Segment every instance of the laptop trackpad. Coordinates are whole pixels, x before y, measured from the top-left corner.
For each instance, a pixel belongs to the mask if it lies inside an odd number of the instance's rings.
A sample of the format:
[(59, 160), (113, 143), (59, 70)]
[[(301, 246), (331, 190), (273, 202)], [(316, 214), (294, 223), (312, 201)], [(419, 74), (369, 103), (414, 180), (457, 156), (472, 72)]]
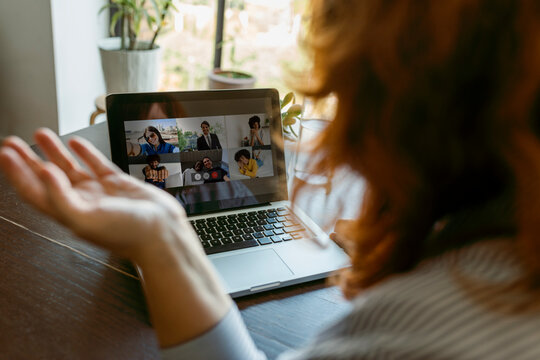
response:
[(227, 287), (228, 292), (236, 291), (242, 289), (246, 289), (278, 281), (282, 281), (290, 278), (293, 273), (285, 264), (273, 249), (268, 249), (257, 251), (234, 255), (229, 255), (221, 257), (210, 258), (218, 272), (224, 280)]

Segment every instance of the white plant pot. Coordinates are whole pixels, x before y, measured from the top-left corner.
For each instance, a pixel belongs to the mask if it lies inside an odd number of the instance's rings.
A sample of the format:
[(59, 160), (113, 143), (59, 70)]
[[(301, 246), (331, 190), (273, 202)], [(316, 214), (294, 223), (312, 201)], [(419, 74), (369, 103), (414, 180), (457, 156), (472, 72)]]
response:
[[(159, 77), (161, 57), (161, 48), (157, 47), (146, 50), (119, 50), (121, 46), (121, 40), (118, 36), (113, 38), (106, 38), (99, 41), (98, 46), (100, 51), (103, 73), (106, 85), (107, 93), (142, 92), (154, 92), (158, 90)], [(144, 46), (148, 47), (149, 42), (139, 42)]]
[[(208, 85), (209, 89), (230, 89), (249, 88), (253, 88), (257, 79), (252, 75), (236, 71), (228, 71), (219, 69), (215, 69), (208, 73)], [(247, 77), (237, 78), (223, 76), (229, 73), (235, 73), (243, 75)]]

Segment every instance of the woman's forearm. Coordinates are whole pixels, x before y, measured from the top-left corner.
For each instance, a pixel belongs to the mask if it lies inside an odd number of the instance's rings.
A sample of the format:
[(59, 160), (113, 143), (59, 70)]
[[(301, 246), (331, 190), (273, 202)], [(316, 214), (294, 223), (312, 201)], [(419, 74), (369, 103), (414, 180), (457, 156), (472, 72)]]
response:
[[(226, 315), (232, 304), (231, 298), (225, 292), (207, 257), (198, 243), (195, 233), (191, 231), (169, 231), (159, 235), (167, 238), (164, 244), (141, 256), (137, 263), (141, 271), (143, 279), (143, 287), (146, 295), (152, 321), (161, 346), (167, 347), (182, 343), (198, 336), (211, 329)], [(192, 242), (184, 240), (186, 236), (194, 237)], [(177, 240), (180, 236), (184, 237), (182, 241)], [(186, 243), (194, 245), (186, 247)]]

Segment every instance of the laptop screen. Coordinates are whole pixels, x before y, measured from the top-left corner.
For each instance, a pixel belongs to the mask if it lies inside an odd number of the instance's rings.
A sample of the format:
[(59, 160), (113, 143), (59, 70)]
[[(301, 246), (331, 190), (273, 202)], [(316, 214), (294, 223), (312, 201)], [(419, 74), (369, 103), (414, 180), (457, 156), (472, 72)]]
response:
[(287, 198), (285, 167), (282, 146), (281, 126), (278, 93), (272, 89), (252, 89), (248, 90), (233, 90), (128, 94), (115, 94), (107, 96), (107, 109), (112, 158), (117, 165), (130, 175), (170, 193), (177, 198), (189, 214), (196, 214), (260, 204)]

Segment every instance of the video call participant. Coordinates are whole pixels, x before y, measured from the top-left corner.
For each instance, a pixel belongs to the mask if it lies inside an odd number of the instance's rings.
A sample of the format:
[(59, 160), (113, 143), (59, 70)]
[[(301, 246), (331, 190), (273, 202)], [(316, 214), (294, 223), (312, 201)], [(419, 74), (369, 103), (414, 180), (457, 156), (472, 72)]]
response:
[(251, 158), (249, 151), (245, 149), (241, 149), (235, 153), (234, 159), (237, 163), (239, 167), (239, 172), (243, 175), (250, 176), (248, 177), (255, 178), (258, 170), (258, 165), (255, 159)]
[(225, 170), (220, 167), (213, 167), (212, 160), (208, 157), (204, 157), (202, 161), (203, 162), (205, 174), (203, 175), (204, 183), (213, 183), (217, 182), (230, 181), (228, 174)]
[(203, 174), (203, 165), (202, 161), (197, 161), (193, 167), (194, 168), (187, 168), (183, 173), (183, 178), (184, 186), (191, 185), (199, 185), (204, 183)]
[(142, 136), (139, 138), (143, 138), (146, 140), (146, 144), (133, 143), (127, 142), (127, 148), (128, 156), (149, 155), (171, 153), (179, 153), (179, 148), (175, 146), (164, 141), (161, 134), (159, 130), (153, 126), (149, 126), (145, 128)]
[(149, 183), (158, 187), (158, 188), (165, 189), (166, 184), (166, 180), (169, 176), (169, 173), (165, 166), (160, 166), (160, 158), (158, 154), (148, 155), (146, 160), (148, 165), (143, 169), (143, 173), (145, 177), (145, 182)]
[(263, 130), (261, 129), (260, 120), (259, 116), (252, 116), (248, 121), (248, 122), (250, 129), (250, 137), (249, 146), (263, 146), (264, 144), (263, 139), (262, 141), (263, 134)]
[(220, 149), (222, 148), (219, 139), (217, 135), (209, 132), (210, 124), (206, 121), (201, 122), (201, 127), (203, 134), (197, 140), (197, 150), (201, 150)]

